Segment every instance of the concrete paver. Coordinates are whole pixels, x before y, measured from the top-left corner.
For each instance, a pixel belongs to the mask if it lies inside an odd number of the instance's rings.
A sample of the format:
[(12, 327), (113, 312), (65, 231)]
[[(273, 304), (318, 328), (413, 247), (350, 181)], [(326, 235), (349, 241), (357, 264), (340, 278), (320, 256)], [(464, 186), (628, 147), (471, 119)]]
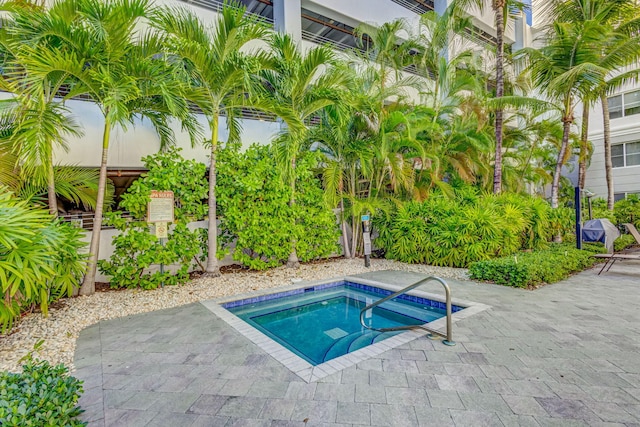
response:
[[(532, 291), (468, 282), (449, 281), (454, 297), (486, 304), (492, 308), (457, 322), (454, 327), (455, 348), (422, 337), (314, 382), (306, 383), (199, 303), (103, 322), (85, 329), (78, 340), (74, 375), (85, 381), (85, 392), (80, 401), (90, 426), (337, 426), (344, 425), (451, 426), (636, 426), (640, 425), (640, 268), (622, 263), (601, 277), (593, 271), (582, 272), (564, 281)], [(415, 272), (369, 272), (362, 277), (402, 285), (409, 284), (423, 277)], [(439, 284), (428, 284), (424, 291), (440, 294)]]

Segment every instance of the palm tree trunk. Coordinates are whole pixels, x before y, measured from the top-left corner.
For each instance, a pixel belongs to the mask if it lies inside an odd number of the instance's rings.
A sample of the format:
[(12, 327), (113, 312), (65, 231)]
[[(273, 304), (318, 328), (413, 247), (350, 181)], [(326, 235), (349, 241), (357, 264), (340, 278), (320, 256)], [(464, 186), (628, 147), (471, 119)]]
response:
[(345, 258), (351, 258), (351, 253), (349, 248), (349, 244), (347, 236), (347, 226), (346, 221), (344, 215), (344, 202), (342, 193), (341, 191), (340, 207), (341, 225), (342, 235), (343, 249)]
[(562, 168), (567, 150), (572, 120), (568, 118), (563, 118), (563, 134), (561, 146), (558, 154), (556, 166), (551, 189), (551, 207), (555, 209), (559, 207), (559, 184)]
[(47, 170), (47, 189), (48, 199), (49, 211), (54, 217), (58, 217), (58, 207), (56, 194), (55, 187), (55, 175), (52, 156), (52, 152), (50, 152), (48, 161)]
[(578, 180), (578, 185), (580, 189), (584, 189), (586, 177), (586, 164), (588, 149), (588, 138), (589, 116), (589, 107), (585, 104), (583, 106), (581, 130), (580, 151), (579, 155)]
[(352, 232), (353, 230), (352, 241), (352, 253), (353, 257), (357, 257), (357, 248), (359, 231), (359, 221), (357, 221), (357, 218), (354, 214), (353, 219), (353, 227)]
[(105, 122), (103, 134), (102, 154), (96, 203), (89, 253), (89, 257), (87, 263), (87, 270), (81, 287), (79, 293), (81, 295), (92, 295), (95, 291), (95, 280), (101, 233), (101, 229), (103, 216), (103, 208), (106, 189), (108, 152), (111, 126), (105, 115)]
[(614, 184), (612, 174), (613, 164), (612, 166), (610, 128), (610, 115), (608, 103), (608, 100), (605, 93), (601, 94), (601, 99), (603, 114), (603, 121), (604, 127), (603, 140), (605, 160), (605, 171), (607, 187), (607, 208), (612, 211), (614, 208), (615, 197), (614, 199)]
[[(496, 36), (497, 45), (496, 68), (496, 98), (501, 98), (504, 93), (504, 7), (503, 1), (495, 1), (495, 8)], [(503, 135), (503, 110), (499, 106), (495, 113), (495, 134), (496, 142), (494, 166), (493, 191), (496, 195), (501, 192), (502, 184), (502, 157)]]
[(291, 162), (291, 174), (290, 181), (291, 193), (290, 206), (292, 209), (292, 214), (291, 221), (292, 219), (291, 238), (291, 250), (286, 264), (287, 268), (298, 268), (300, 265), (296, 250), (297, 241), (295, 233), (296, 227), (295, 228), (296, 220), (295, 216), (293, 213), (296, 201), (295, 202), (296, 178), (296, 156), (294, 155)]
[(211, 123), (212, 140), (211, 147), (211, 161), (209, 175), (208, 222), (208, 254), (205, 275), (209, 277), (217, 277), (221, 275), (217, 258), (217, 216), (216, 185), (216, 161), (218, 140), (219, 112), (214, 112)]

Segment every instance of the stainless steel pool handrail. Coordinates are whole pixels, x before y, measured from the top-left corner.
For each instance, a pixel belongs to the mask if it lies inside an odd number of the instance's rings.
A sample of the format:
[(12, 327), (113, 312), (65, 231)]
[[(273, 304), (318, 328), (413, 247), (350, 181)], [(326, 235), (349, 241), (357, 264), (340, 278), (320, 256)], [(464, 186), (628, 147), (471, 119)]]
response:
[[(368, 305), (360, 311), (360, 322), (362, 326), (368, 329), (380, 332), (386, 332), (416, 329), (422, 329), (430, 332), (431, 334), (446, 338), (443, 343), (451, 346), (456, 345), (452, 338), (452, 314), (451, 293), (448, 284), (441, 278), (434, 276), (430, 276), (385, 297), (373, 303)], [(445, 290), (446, 304), (446, 334), (423, 325), (410, 325), (385, 328), (375, 328), (365, 324), (364, 319), (364, 314), (368, 311), (381, 304), (418, 287), (418, 286), (433, 280), (437, 281), (442, 284)]]

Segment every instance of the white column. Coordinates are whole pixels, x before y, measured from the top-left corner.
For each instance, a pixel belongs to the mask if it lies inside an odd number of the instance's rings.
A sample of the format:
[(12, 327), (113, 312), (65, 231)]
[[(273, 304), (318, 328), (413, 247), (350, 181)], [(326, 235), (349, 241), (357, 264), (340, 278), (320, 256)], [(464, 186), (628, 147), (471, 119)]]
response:
[(302, 36), (301, 35), (301, 0), (273, 0), (273, 4), (274, 26), (277, 31), (290, 34), (295, 42), (301, 45)]
[(527, 44), (525, 38), (525, 28), (526, 24), (525, 22), (525, 18), (522, 14), (514, 20), (514, 30), (515, 42), (512, 48), (513, 52), (517, 51), (524, 48)]

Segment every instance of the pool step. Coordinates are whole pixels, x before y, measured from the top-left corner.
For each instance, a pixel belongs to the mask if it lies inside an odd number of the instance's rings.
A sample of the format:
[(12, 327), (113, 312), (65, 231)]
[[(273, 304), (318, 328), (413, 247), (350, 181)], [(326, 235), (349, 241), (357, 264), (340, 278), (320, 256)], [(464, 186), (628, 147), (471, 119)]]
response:
[(380, 332), (367, 330), (358, 337), (355, 338), (350, 344), (347, 352), (352, 352), (359, 349), (367, 346), (373, 343), (376, 338), (381, 334)]
[(380, 332), (367, 330), (368, 331), (358, 331), (345, 336), (336, 341), (326, 352), (324, 356), (323, 361), (329, 360), (357, 350), (367, 346), (373, 343), (378, 342), (394, 334)]
[(341, 338), (332, 344), (326, 352), (322, 361), (326, 361), (342, 355), (347, 353), (349, 347), (354, 340), (358, 338), (362, 335), (362, 331), (357, 331), (352, 333)]

